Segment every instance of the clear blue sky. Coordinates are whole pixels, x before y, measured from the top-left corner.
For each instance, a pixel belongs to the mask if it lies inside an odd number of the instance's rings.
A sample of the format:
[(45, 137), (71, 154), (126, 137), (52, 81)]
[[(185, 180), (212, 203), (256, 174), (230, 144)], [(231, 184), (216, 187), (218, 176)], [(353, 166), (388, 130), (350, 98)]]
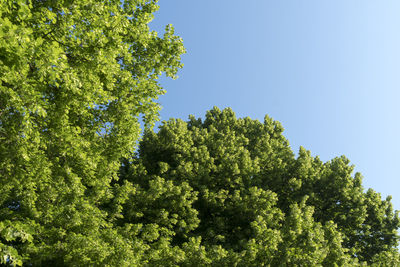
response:
[(161, 83), (168, 92), (158, 100), (162, 103), (161, 120), (167, 120), (171, 117), (187, 119), (188, 115), (204, 116), (205, 112), (215, 106), (220, 108), (231, 107), (239, 117), (248, 116), (262, 121), (265, 113), (281, 122), (285, 129), (285, 135), (296, 153), (301, 145), (325, 161), (345, 154), (363, 175), (365, 188), (371, 187), (385, 196), (392, 195), (395, 208), (400, 210), (400, 155), (400, 103), (400, 1), (342, 0), (329, 1), (313, 0), (283, 0), (279, 1), (257, 0), (204, 0), (200, 1), (178, 0), (160, 0), (160, 9), (150, 27), (162, 34), (164, 26), (169, 23), (174, 25), (177, 34), (183, 38), (187, 53), (183, 58), (184, 67), (179, 73), (179, 80), (162, 79)]

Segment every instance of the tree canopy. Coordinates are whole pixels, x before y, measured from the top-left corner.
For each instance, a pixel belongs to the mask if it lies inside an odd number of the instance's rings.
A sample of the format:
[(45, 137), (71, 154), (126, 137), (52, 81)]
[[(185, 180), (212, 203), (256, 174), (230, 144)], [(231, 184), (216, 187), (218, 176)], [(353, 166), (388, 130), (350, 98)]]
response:
[(1, 0), (0, 5), (0, 256), (0, 263), (19, 265), (23, 263), (48, 266), (77, 265), (90, 266), (94, 264), (120, 266), (124, 261), (133, 263), (136, 256), (129, 237), (113, 226), (112, 221), (115, 214), (103, 207), (116, 199), (116, 193), (111, 184), (117, 176), (121, 158), (126, 157), (133, 151), (140, 134), (139, 118), (143, 116), (146, 125), (151, 125), (157, 116), (158, 106), (154, 101), (163, 91), (156, 79), (163, 73), (173, 78), (181, 66), (180, 55), (185, 51), (181, 39), (174, 35), (173, 26), (167, 26), (164, 36), (159, 37), (156, 32), (150, 31), (148, 25), (158, 7), (155, 0), (98, 1), (94, 0), (77, 1), (67, 0)]
[[(174, 78), (181, 65), (180, 57), (185, 51), (181, 39), (174, 35), (173, 27), (168, 25), (162, 38), (147, 27), (158, 7), (155, 0), (1, 0), (0, 5), (0, 266), (297, 266), (400, 266), (397, 229), (400, 225), (398, 213), (393, 210), (390, 198), (384, 200), (373, 189), (363, 190), (361, 176), (344, 156), (323, 162), (302, 147), (295, 156), (282, 132), (282, 125), (268, 117), (262, 122), (248, 118), (237, 118), (231, 109), (208, 111), (204, 120), (190, 116), (188, 123), (174, 118), (162, 124), (156, 133), (151, 128), (160, 109), (154, 99), (164, 92), (156, 79), (163, 74)], [(146, 130), (136, 151), (142, 116)]]
[[(135, 224), (146, 230), (141, 233), (142, 237), (149, 238), (148, 243), (159, 247), (166, 242), (185, 256), (172, 258), (170, 265), (191, 266), (355, 266), (363, 265), (399, 266), (398, 238), (399, 216), (393, 209), (389, 196), (385, 201), (373, 189), (363, 190), (361, 174), (353, 173), (353, 167), (344, 155), (324, 163), (301, 146), (297, 157), (292, 151), (288, 142), (282, 134), (283, 129), (280, 123), (266, 116), (263, 123), (249, 118), (237, 118), (231, 109), (220, 110), (215, 108), (207, 112), (204, 121), (191, 116), (188, 122), (177, 119), (172, 119), (162, 124), (157, 133), (148, 130), (140, 143), (138, 154), (125, 164), (121, 171), (119, 185), (134, 187), (123, 207), (124, 218), (118, 219), (118, 224)], [(150, 266), (158, 266), (159, 253), (148, 257)]]

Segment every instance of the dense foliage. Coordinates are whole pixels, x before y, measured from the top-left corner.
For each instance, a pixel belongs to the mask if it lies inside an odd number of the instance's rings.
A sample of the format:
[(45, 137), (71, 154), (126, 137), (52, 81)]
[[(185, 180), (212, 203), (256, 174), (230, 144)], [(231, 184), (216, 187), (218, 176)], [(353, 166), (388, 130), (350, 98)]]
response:
[(231, 109), (219, 110), (215, 108), (207, 113), (204, 121), (191, 117), (188, 122), (172, 119), (164, 123), (156, 133), (147, 130), (140, 145), (139, 154), (121, 168), (121, 178), (118, 182), (121, 187), (131, 188), (122, 211), (123, 216), (116, 221), (118, 225), (134, 225), (142, 230), (138, 235), (149, 248), (148, 262), (150, 266), (162, 266), (160, 259), (169, 266), (176, 264), (183, 266), (353, 266), (361, 265), (399, 266), (398, 237), (399, 218), (392, 208), (389, 198), (382, 200), (380, 195), (371, 189), (364, 191), (359, 172), (352, 176), (353, 166), (349, 165), (349, 160), (343, 156), (324, 163), (317, 157), (312, 156), (302, 147), (297, 157), (292, 153), (287, 140), (282, 136), (283, 127), (277, 122), (266, 116), (264, 123), (247, 118), (237, 119)]
[(46, 266), (91, 266), (95, 264), (117, 266), (132, 265), (138, 256), (131, 237), (132, 230), (114, 227), (113, 219), (118, 212), (104, 208), (111, 202), (115, 202), (117, 193), (110, 184), (117, 176), (121, 158), (128, 156), (135, 146), (140, 132), (139, 116), (144, 116), (145, 123), (152, 124), (159, 109), (153, 100), (164, 91), (155, 80), (163, 73), (173, 78), (180, 66), (180, 56), (184, 51), (181, 39), (173, 35), (173, 28), (168, 26), (163, 37), (158, 37), (156, 33), (150, 31), (148, 25), (158, 7), (155, 0), (79, 0), (0, 0), (0, 264), (18, 264), (27, 263)]
[(353, 168), (344, 156), (324, 163), (302, 148), (296, 157), (282, 134), (283, 129), (279, 123), (267, 117), (263, 123), (248, 118), (238, 119), (230, 109), (221, 111), (216, 108), (208, 112), (204, 121), (193, 117), (187, 122), (172, 119), (162, 125), (156, 134), (147, 127), (136, 154), (135, 147), (140, 135), (139, 117), (143, 115), (146, 126), (151, 126), (157, 116), (158, 106), (153, 100), (164, 92), (156, 80), (163, 73), (173, 78), (181, 66), (180, 56), (184, 51), (181, 39), (173, 35), (173, 26), (168, 26), (163, 38), (149, 30), (148, 24), (157, 8), (156, 0), (0, 0), (0, 265), (53, 266), (348, 266), (362, 265), (400, 266), (397, 230), (400, 224), (397, 212), (393, 211), (390, 199), (382, 200), (378, 192), (363, 189), (360, 174), (352, 175)]

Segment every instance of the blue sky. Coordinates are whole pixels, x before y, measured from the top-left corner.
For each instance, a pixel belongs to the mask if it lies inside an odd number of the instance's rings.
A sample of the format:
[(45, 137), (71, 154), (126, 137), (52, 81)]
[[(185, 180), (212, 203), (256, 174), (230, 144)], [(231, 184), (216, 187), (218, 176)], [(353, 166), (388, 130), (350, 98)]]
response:
[(239, 117), (248, 116), (262, 121), (265, 114), (281, 122), (285, 129), (284, 133), (296, 153), (301, 145), (325, 161), (341, 155), (347, 156), (364, 177), (364, 188), (370, 187), (386, 196), (392, 195), (395, 209), (400, 209), (399, 153), (400, 149), (400, 32), (400, 1), (340, 0), (331, 1), (309, 0), (284, 0), (280, 1), (258, 0), (207, 0), (199, 1), (177, 0), (160, 0), (160, 9), (150, 27), (162, 34), (165, 25), (171, 23), (175, 28), (176, 34), (183, 38), (187, 53), (183, 58), (184, 68), (180, 71), (178, 80), (164, 79), (159, 80), (168, 92), (158, 100), (162, 104), (161, 119), (166, 120), (172, 117), (186, 120), (189, 114), (203, 117), (205, 112), (215, 106), (220, 108), (231, 107)]

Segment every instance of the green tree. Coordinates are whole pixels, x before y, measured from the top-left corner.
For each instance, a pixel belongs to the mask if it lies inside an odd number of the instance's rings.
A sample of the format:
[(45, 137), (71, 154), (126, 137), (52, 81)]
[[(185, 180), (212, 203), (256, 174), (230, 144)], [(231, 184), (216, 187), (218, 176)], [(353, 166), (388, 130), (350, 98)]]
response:
[(0, 5), (0, 263), (17, 265), (26, 264), (50, 266), (91, 266), (95, 265), (132, 266), (139, 258), (140, 241), (130, 238), (137, 229), (114, 227), (113, 220), (118, 214), (118, 204), (124, 196), (122, 190), (129, 189), (112, 187), (112, 181), (116, 180), (121, 158), (127, 157), (132, 153), (140, 134), (139, 117), (144, 116), (145, 125), (151, 125), (157, 116), (158, 106), (153, 100), (164, 92), (156, 80), (163, 73), (173, 78), (181, 66), (180, 55), (185, 52), (181, 39), (175, 36), (172, 26), (167, 26), (163, 37), (158, 37), (156, 32), (150, 31), (148, 25), (158, 7), (155, 0), (111, 0), (107, 1), (91, 0), (1, 0)]
[[(283, 127), (277, 122), (266, 116), (263, 123), (249, 118), (237, 119), (231, 109), (220, 110), (215, 108), (207, 113), (204, 121), (191, 116), (188, 122), (177, 119), (172, 119), (162, 124), (158, 132), (146, 131), (140, 144), (138, 154), (126, 162), (120, 173), (119, 186), (124, 186), (128, 183), (137, 188), (135, 193), (130, 195), (122, 206), (123, 218), (118, 219), (119, 224), (131, 224), (143, 227), (158, 227), (154, 240), (143, 241), (151, 245), (168, 237), (168, 247), (182, 253), (172, 261), (166, 261), (165, 266), (348, 266), (371, 264), (384, 267), (389, 262), (397, 263), (399, 259), (397, 230), (400, 225), (398, 213), (393, 211), (389, 198), (384, 200), (371, 189), (365, 191), (361, 184), (362, 176), (358, 173), (352, 176), (353, 168), (344, 156), (323, 163), (318, 157), (311, 156), (310, 152), (301, 147), (297, 158), (293, 153), (288, 142), (282, 135)], [(159, 266), (154, 260), (150, 255), (149, 265)]]

